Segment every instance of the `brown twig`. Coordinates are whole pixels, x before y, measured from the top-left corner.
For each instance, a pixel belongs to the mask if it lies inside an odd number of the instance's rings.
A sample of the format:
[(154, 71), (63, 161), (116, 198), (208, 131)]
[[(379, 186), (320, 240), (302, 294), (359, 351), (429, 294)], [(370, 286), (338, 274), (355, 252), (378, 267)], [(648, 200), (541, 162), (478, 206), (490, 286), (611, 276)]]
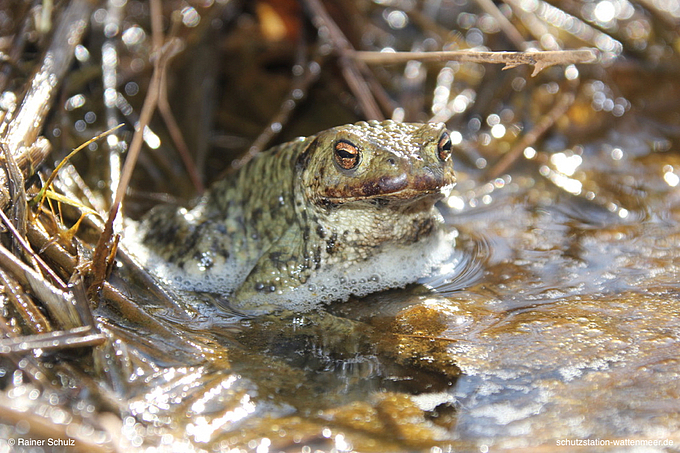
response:
[(58, 324), (62, 328), (67, 328), (77, 327), (82, 325), (82, 321), (73, 304), (73, 295), (67, 291), (63, 291), (55, 287), (44, 279), (43, 276), (19, 260), (17, 257), (4, 247), (0, 245), (0, 265), (3, 269), (14, 277), (24, 288), (30, 288), (38, 298), (42, 300), (44, 306), (52, 317)]
[(11, 153), (16, 154), (21, 146), (31, 146), (35, 141), (51, 108), (52, 101), (59, 87), (55, 81), (61, 82), (73, 59), (75, 47), (79, 44), (86, 29), (87, 22), (93, 3), (87, 0), (74, 0), (69, 4), (61, 15), (50, 46), (45, 53), (41, 66), (34, 75), (22, 103), (3, 138)]
[(525, 50), (528, 44), (521, 34), (513, 24), (508, 20), (491, 0), (476, 0), (480, 7), (494, 18), (503, 32), (510, 40), (517, 49)]
[(70, 348), (94, 346), (102, 344), (106, 339), (104, 335), (95, 331), (89, 326), (83, 326), (64, 331), (57, 331), (42, 333), (14, 338), (0, 340), (0, 354), (5, 354), (29, 351), (35, 349), (50, 350), (57, 349), (61, 350)]
[[(132, 300), (108, 282), (102, 283), (102, 291), (104, 298), (114, 303), (117, 311), (124, 319), (134, 320), (135, 325), (148, 331), (161, 338), (165, 341), (172, 344), (178, 350), (183, 350), (186, 352), (187, 348), (192, 348), (195, 346), (189, 341), (184, 341), (164, 320), (157, 317), (143, 309), (137, 302)], [(186, 315), (184, 311), (179, 312)]]
[(345, 79), (351, 90), (354, 94), (366, 118), (380, 120), (384, 119), (384, 116), (371, 92), (369, 85), (361, 73), (369, 71), (362, 61), (350, 57), (355, 52), (352, 45), (327, 11), (323, 4), (318, 0), (304, 0), (304, 2), (311, 12), (313, 16), (312, 20), (317, 29), (325, 29), (326, 30), (330, 40), (339, 56), (339, 65)]
[(167, 66), (164, 66), (162, 73), (160, 94), (158, 102), (158, 109), (172, 139), (194, 187), (199, 194), (203, 192), (205, 188), (193, 158), (187, 145), (180, 128), (173, 114), (168, 100), (167, 89)]
[(8, 192), (11, 211), (14, 222), (13, 226), (19, 231), (18, 236), (25, 236), (27, 212), (26, 193), (24, 185), (24, 177), (9, 147), (0, 142), (0, 146), (4, 160), (4, 170), (7, 174)]
[[(172, 140), (183, 163), (190, 179), (194, 187), (199, 194), (206, 190), (193, 158), (173, 113), (168, 100), (167, 87), (167, 64), (161, 65), (161, 78), (158, 105), (158, 109), (165, 124)], [(160, 10), (157, 10), (157, 14), (152, 14), (152, 41), (154, 48), (158, 49), (162, 47), (164, 39), (161, 30), (162, 24)]]
[(541, 118), (534, 128), (527, 133), (523, 135), (519, 142), (496, 163), (489, 171), (487, 177), (493, 179), (506, 172), (516, 161), (522, 154), (526, 148), (534, 143), (565, 113), (575, 100), (575, 96), (573, 92), (568, 92), (562, 94), (549, 112)]
[(156, 109), (160, 95), (161, 81), (164, 67), (179, 50), (178, 40), (171, 40), (161, 46), (158, 45), (163, 42), (161, 26), (161, 6), (159, 0), (151, 0), (152, 38), (155, 46), (154, 51), (155, 57), (153, 63), (154, 67), (152, 76), (143, 105), (138, 123), (130, 145), (129, 152), (122, 170), (121, 176), (109, 214), (102, 233), (93, 252), (91, 273), (92, 279), (91, 290), (98, 290), (106, 277), (110, 264), (107, 259), (111, 254), (112, 249), (117, 242), (114, 238), (114, 224), (140, 152), (145, 128), (148, 126)]
[(39, 268), (50, 276), (53, 282), (62, 289), (66, 289), (66, 285), (56, 274), (51, 267), (46, 264), (31, 248), (29, 244), (25, 241), (25, 236), (19, 233), (19, 232), (10, 221), (2, 210), (0, 210), (0, 219), (13, 235), (14, 239), (24, 251), (25, 255), (29, 257), (35, 264)]
[(50, 322), (37, 307), (31, 298), (26, 293), (19, 283), (0, 268), (0, 282), (4, 289), (3, 294), (10, 300), (24, 322), (33, 333), (44, 333), (52, 330)]
[(62, 268), (69, 276), (73, 273), (78, 263), (77, 257), (70, 253), (51, 235), (43, 228), (41, 222), (37, 221), (33, 221), (28, 224), (27, 238), (32, 246), (37, 249), (39, 254), (44, 255), (52, 263)]
[(290, 90), (276, 115), (272, 118), (267, 126), (251, 145), (246, 154), (232, 162), (232, 169), (239, 169), (253, 158), (258, 153), (262, 151), (280, 131), (285, 123), (287, 123), (294, 109), (304, 98), (310, 85), (319, 77), (318, 65), (316, 62), (310, 63), (306, 61), (306, 46), (301, 43), (298, 51), (294, 68), (304, 68), (298, 75), (293, 69), (293, 79)]
[(599, 52), (595, 49), (580, 49), (578, 50), (528, 52), (496, 52), (462, 51), (409, 52), (389, 52), (355, 51), (351, 54), (351, 58), (370, 64), (392, 64), (403, 63), (414, 60), (426, 62), (444, 62), (453, 61), (479, 63), (504, 64), (504, 70), (524, 64), (534, 65), (533, 77), (542, 70), (553, 65), (576, 64), (585, 64), (596, 63), (599, 58)]

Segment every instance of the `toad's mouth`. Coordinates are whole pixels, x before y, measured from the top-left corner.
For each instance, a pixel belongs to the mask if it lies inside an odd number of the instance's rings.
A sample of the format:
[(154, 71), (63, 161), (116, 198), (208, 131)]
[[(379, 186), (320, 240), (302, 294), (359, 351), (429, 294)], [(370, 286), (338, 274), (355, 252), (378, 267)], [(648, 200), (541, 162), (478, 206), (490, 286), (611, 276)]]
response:
[(357, 185), (344, 185), (340, 187), (328, 187), (319, 197), (322, 204), (342, 204), (350, 202), (378, 200), (382, 205), (392, 202), (403, 204), (421, 200), (426, 197), (432, 198), (432, 203), (449, 195), (455, 183), (455, 178), (449, 175), (438, 177), (430, 175), (409, 179), (406, 174), (393, 177), (381, 177), (376, 180)]

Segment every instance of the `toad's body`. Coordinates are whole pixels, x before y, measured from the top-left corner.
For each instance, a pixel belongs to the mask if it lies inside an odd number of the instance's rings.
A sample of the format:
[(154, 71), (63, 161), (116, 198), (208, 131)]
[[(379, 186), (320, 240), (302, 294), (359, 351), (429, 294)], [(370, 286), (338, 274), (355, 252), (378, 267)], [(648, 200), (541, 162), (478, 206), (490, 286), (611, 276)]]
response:
[(351, 294), (360, 295), (410, 283), (427, 274), (451, 253), (451, 243), (444, 244), (440, 215), (433, 205), (455, 182), (448, 134), (442, 124), (412, 124), (388, 122), (363, 122), (338, 127), (273, 148), (259, 155), (237, 173), (217, 183), (190, 210), (169, 206), (158, 206), (144, 218), (140, 226), (145, 247), (153, 252), (146, 264), (185, 289), (223, 293), (234, 308), (261, 312), (279, 308), (308, 309), (322, 301), (345, 299)]

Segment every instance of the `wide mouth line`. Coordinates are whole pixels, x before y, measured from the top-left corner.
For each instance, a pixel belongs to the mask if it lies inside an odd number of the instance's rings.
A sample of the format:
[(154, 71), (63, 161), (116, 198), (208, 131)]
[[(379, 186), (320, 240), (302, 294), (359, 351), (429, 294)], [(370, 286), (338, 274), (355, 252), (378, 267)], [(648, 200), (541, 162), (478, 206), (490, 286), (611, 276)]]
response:
[(403, 201), (407, 199), (411, 199), (415, 201), (425, 197), (437, 194), (441, 194), (443, 198), (445, 195), (444, 190), (452, 185), (448, 184), (435, 189), (425, 189), (427, 190), (408, 188), (402, 189), (392, 192), (386, 192), (372, 195), (344, 197), (338, 197), (326, 196), (322, 198), (331, 202), (340, 201), (361, 201), (375, 199), (394, 199)]

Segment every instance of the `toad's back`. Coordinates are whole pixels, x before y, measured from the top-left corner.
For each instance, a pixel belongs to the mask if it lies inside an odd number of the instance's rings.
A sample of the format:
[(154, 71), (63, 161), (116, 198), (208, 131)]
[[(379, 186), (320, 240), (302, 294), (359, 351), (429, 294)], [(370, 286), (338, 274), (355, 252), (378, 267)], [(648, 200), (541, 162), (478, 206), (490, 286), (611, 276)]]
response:
[(259, 155), (235, 174), (215, 184), (191, 209), (163, 206), (156, 207), (143, 219), (138, 228), (146, 253), (146, 265), (160, 277), (171, 280), (184, 289), (222, 293), (234, 308), (249, 311), (269, 311), (276, 308), (309, 309), (323, 301), (342, 299), (410, 283), (427, 274), (451, 253), (451, 245), (441, 230), (441, 217), (434, 205), (455, 182), (450, 154), (451, 142), (443, 125), (387, 122), (366, 122), (341, 126), (273, 148)]

